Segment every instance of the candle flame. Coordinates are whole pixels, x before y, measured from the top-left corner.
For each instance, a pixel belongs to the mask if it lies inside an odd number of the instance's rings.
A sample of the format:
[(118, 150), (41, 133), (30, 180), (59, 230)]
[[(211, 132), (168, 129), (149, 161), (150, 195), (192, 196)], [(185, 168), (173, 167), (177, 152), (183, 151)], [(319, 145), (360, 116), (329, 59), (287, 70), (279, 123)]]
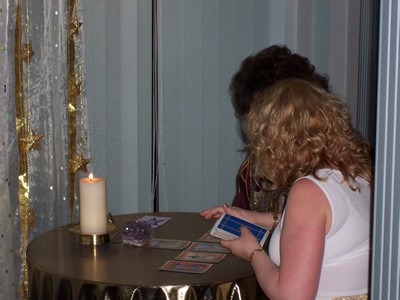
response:
[(93, 180), (93, 175), (91, 172), (89, 175), (89, 181), (92, 182)]

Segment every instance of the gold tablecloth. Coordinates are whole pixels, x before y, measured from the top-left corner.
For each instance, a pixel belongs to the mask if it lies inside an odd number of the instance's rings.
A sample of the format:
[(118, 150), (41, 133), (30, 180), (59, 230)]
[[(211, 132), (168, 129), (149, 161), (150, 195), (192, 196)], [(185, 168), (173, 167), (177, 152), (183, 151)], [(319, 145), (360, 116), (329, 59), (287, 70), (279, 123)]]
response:
[(262, 297), (252, 269), (249, 263), (229, 254), (220, 262), (212, 266), (209, 270), (202, 274), (195, 274), (159, 271), (158, 268), (168, 260), (175, 258), (182, 251), (176, 250), (152, 249), (124, 245), (120, 239), (119, 234), (123, 229), (127, 221), (135, 220), (145, 215), (155, 215), (173, 218), (160, 227), (154, 230), (153, 237), (158, 238), (175, 239), (196, 241), (212, 227), (214, 220), (204, 220), (196, 213), (143, 213), (115, 216), (115, 223), (119, 229), (111, 235), (111, 242), (98, 246), (84, 245), (79, 242), (79, 235), (69, 231), (70, 225), (61, 227), (43, 234), (32, 241), (28, 246), (27, 255), (29, 278), (29, 299), (55, 299), (59, 300), (68, 299), (146, 299), (187, 300), (258, 299)]

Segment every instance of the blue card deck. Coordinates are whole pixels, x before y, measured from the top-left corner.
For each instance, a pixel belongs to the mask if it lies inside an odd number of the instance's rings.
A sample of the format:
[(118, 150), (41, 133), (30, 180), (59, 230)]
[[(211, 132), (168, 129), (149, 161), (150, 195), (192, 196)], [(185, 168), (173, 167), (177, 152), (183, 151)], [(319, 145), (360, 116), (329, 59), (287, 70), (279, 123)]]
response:
[(268, 236), (269, 232), (266, 228), (231, 215), (224, 212), (219, 219), (218, 219), (213, 227), (210, 232), (210, 235), (223, 239), (228, 240), (235, 239), (240, 236), (240, 226), (246, 226), (258, 240), (261, 246), (263, 246)]

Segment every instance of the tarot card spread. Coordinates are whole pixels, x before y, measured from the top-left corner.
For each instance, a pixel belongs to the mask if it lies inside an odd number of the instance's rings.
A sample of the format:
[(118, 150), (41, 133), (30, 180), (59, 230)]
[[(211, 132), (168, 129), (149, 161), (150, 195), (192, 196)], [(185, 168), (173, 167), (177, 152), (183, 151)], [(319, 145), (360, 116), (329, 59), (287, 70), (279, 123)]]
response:
[(201, 242), (194, 242), (185, 250), (192, 251), (204, 252), (219, 253), (228, 253), (230, 252), (229, 249), (225, 248), (221, 246), (217, 243)]
[(164, 239), (152, 239), (142, 247), (154, 248), (163, 249), (178, 250), (182, 250), (188, 246), (191, 242), (191, 241), (182, 240)]
[(184, 251), (178, 255), (175, 259), (176, 260), (191, 261), (195, 262), (216, 263), (220, 262), (223, 258), (225, 258), (226, 254), (218, 253), (203, 252), (195, 251)]
[(145, 216), (137, 220), (138, 221), (140, 221), (148, 223), (152, 228), (156, 228), (162, 225), (168, 221), (172, 219), (168, 217), (151, 216), (149, 215), (150, 216)]
[(178, 272), (189, 273), (194, 273), (201, 274), (207, 271), (212, 265), (213, 264), (183, 261), (169, 260), (164, 265), (159, 268), (159, 270), (164, 271)]
[(212, 236), (208, 233), (205, 234), (197, 240), (199, 241), (197, 242), (203, 242), (218, 243), (222, 240), (221, 239), (217, 237), (213, 236)]

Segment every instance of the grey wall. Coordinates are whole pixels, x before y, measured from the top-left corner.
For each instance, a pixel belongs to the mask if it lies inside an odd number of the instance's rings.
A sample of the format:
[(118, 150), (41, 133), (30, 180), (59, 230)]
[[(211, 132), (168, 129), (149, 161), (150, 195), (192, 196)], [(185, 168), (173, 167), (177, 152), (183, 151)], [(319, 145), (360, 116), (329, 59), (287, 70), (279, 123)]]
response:
[[(309, 57), (321, 72), (329, 75), (334, 91), (348, 97), (353, 114), (356, 118), (357, 98), (358, 40), (359, 0), (287, 0), (281, 1), (229, 0), (159, 1), (158, 27), (159, 31), (159, 85), (160, 125), (159, 180), (160, 210), (179, 211), (198, 211), (216, 203), (231, 202), (235, 191), (235, 180), (236, 172), (244, 156), (241, 150), (243, 146), (229, 96), (228, 87), (232, 76), (245, 57), (275, 43), (286, 44), (294, 51)], [(113, 214), (152, 210), (151, 171), (151, 1), (120, 0), (116, 1), (89, 0), (82, 2), (86, 63), (85, 92), (88, 97), (91, 158), (94, 172), (107, 178), (108, 186), (108, 205)]]
[(85, 91), (88, 98), (89, 129), (91, 156), (91, 167), (94, 173), (107, 178), (107, 204), (110, 211), (116, 214), (150, 210), (151, 196), (151, 64), (151, 1), (131, 1), (127, 0), (115, 1), (94, 0), (81, 2), (82, 7), (85, 47), (86, 68), (84, 81)]

